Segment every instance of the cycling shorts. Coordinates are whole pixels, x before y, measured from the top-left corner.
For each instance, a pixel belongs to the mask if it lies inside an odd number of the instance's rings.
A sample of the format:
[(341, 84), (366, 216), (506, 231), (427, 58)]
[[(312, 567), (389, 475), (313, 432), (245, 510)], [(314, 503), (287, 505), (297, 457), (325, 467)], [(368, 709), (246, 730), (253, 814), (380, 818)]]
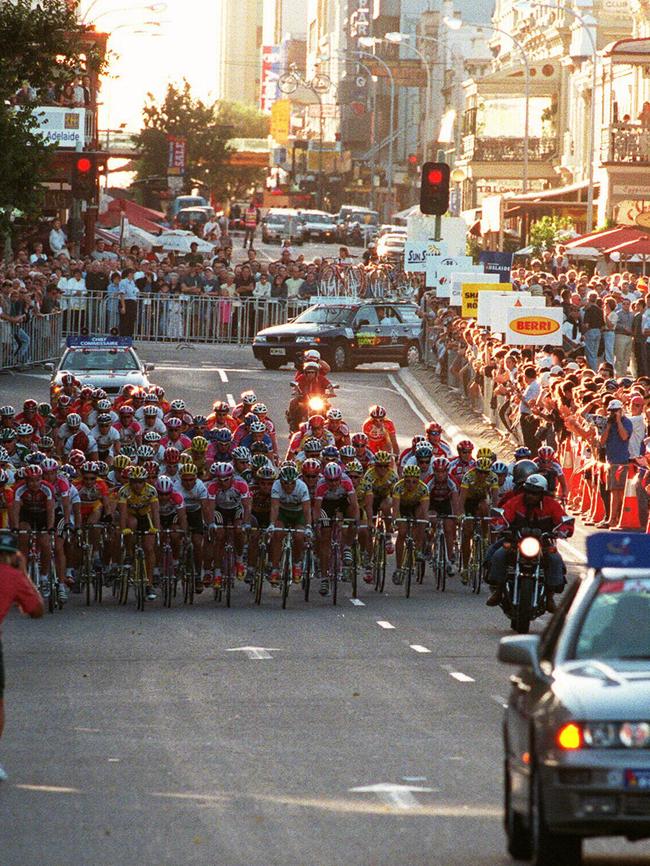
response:
[(160, 519), (161, 529), (166, 530), (172, 529), (176, 525), (178, 518), (177, 512), (173, 512), (169, 514), (160, 515)]
[(31, 511), (21, 508), (19, 515), (19, 522), (28, 524), (31, 529), (38, 531), (47, 531), (47, 513), (44, 511)]
[(480, 505), (485, 502), (485, 498), (467, 498), (465, 501), (464, 511), (465, 515), (472, 516), (476, 516), (477, 511)]
[(381, 505), (386, 499), (390, 499), (390, 493), (386, 494), (373, 494), (373, 514), (376, 516), (381, 509)]
[(270, 511), (263, 512), (257, 511), (253, 511), (251, 517), (251, 525), (257, 527), (261, 529), (266, 529), (270, 522)]
[(429, 510), (439, 516), (451, 516), (452, 512), (451, 502), (450, 498), (445, 500), (430, 500)]
[(203, 517), (201, 508), (194, 510), (186, 510), (188, 528), (191, 532), (199, 534), (203, 533), (204, 529)]
[(148, 513), (143, 515), (134, 515), (136, 518), (136, 531), (141, 532), (150, 532), (154, 527), (150, 516)]
[(234, 525), (236, 521), (241, 520), (243, 513), (241, 506), (239, 506), (233, 509), (215, 508), (214, 521), (217, 526), (227, 526)]
[(405, 504), (400, 501), (399, 512), (400, 518), (404, 519), (411, 518), (415, 519), (418, 505), (416, 504)]
[(306, 525), (305, 515), (302, 509), (299, 511), (294, 511), (286, 510), (280, 507), (278, 517), (284, 528), (299, 528)]
[(341, 514), (344, 518), (348, 517), (348, 512), (350, 503), (347, 497), (340, 497), (340, 498), (329, 500), (322, 499), (322, 510), (328, 518), (333, 519), (337, 514)]

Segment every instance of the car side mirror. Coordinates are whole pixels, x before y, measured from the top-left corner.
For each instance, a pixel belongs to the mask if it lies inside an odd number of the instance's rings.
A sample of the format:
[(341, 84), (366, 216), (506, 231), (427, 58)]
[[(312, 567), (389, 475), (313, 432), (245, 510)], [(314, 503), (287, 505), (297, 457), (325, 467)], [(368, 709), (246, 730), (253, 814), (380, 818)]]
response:
[(145, 372), (150, 372), (154, 370), (155, 368), (155, 364), (150, 362), (148, 362), (144, 364), (144, 368)]
[(500, 662), (530, 668), (537, 679), (547, 679), (542, 671), (540, 665), (539, 653), (540, 635), (531, 635), (502, 637), (499, 643), (497, 657)]
[(51, 373), (54, 372), (54, 364), (51, 362), (47, 362), (43, 364), (43, 366), (46, 371)]

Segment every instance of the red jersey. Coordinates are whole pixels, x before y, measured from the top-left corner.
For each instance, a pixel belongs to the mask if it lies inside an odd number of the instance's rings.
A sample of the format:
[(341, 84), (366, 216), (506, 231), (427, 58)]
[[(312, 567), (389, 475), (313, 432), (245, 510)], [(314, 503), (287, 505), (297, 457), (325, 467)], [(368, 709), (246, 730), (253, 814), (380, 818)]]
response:
[(332, 384), (327, 377), (323, 373), (319, 373), (314, 380), (309, 380), (304, 372), (299, 372), (294, 379), (294, 383), (298, 388), (302, 394), (323, 393), (328, 389), (332, 389)]
[(42, 435), (45, 431), (45, 419), (40, 414), (36, 413), (27, 416), (25, 412), (23, 412), (15, 416), (15, 424), (16, 426), (24, 423), (29, 424), (34, 428), (35, 433)]
[(383, 450), (392, 451), (391, 436), (395, 436), (396, 432), (394, 423), (388, 418), (383, 418), (383, 427), (378, 425), (375, 419), (369, 417), (363, 424), (362, 430), (368, 437), (368, 446), (373, 453)]
[(9, 515), (14, 499), (14, 491), (9, 487), (5, 485), (3, 488), (0, 488), (0, 529), (7, 529), (9, 526)]
[[(525, 501), (526, 494), (521, 492), (507, 500), (503, 506), (503, 516), (496, 521), (496, 525), (505, 525), (515, 527), (525, 527), (549, 532), (560, 524), (566, 513), (559, 501), (553, 497), (547, 495), (543, 496), (540, 502), (532, 507), (527, 505)], [(571, 523), (564, 527), (562, 533), (564, 537), (572, 537), (575, 526)]]
[(6, 564), (0, 564), (0, 625), (13, 604), (17, 604), (25, 614), (35, 614), (42, 610), (43, 603), (40, 595), (24, 572)]

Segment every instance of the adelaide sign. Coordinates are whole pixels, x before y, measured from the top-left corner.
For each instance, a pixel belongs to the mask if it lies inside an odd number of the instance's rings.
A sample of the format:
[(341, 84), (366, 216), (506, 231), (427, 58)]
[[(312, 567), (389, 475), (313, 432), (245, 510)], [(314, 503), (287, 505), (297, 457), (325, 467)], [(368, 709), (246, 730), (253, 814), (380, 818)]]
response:
[(562, 345), (562, 334), (563, 310), (554, 308), (521, 307), (516, 309), (510, 309), (508, 312), (505, 336), (505, 342), (510, 345)]

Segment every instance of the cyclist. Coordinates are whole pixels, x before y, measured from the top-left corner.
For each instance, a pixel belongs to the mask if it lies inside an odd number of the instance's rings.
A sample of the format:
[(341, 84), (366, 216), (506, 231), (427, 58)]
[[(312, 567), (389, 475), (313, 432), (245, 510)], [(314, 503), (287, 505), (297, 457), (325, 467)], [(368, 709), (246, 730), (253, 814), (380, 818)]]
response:
[(133, 531), (143, 533), (142, 540), (146, 564), (147, 597), (151, 602), (157, 598), (153, 583), (153, 577), (155, 562), (154, 536), (160, 531), (160, 521), (158, 499), (156, 489), (148, 483), (146, 470), (139, 466), (131, 466), (128, 470), (128, 481), (118, 492), (119, 523), (121, 532), (126, 544), (128, 556), (133, 557)]
[(233, 442), (233, 435), (228, 427), (220, 427), (208, 432), (208, 438), (210, 442), (206, 455), (206, 462), (210, 465), (214, 462), (230, 462), (232, 458)]
[(300, 470), (306, 460), (316, 460), (321, 466), (322, 460), (323, 445), (322, 440), (312, 437), (305, 440), (304, 441), (303, 449), (295, 455), (295, 463)]
[(240, 401), (232, 410), (231, 415), (238, 425), (242, 421), (244, 416), (250, 412), (257, 401), (257, 398), (254, 392), (249, 390), (241, 393), (240, 397)]
[(419, 445), (426, 444), (426, 437), (421, 434), (417, 434), (412, 439), (411, 446), (403, 450), (400, 454), (397, 460), (397, 464), (398, 472), (402, 472), (403, 467), (408, 464), (412, 465), (416, 465), (415, 452)]
[[(320, 548), (321, 579), (320, 594), (325, 596), (329, 591), (329, 581), (328, 576), (330, 572), (332, 531), (330, 521), (339, 516), (354, 523), (343, 528), (341, 536), (343, 542), (342, 561), (343, 568), (349, 568), (353, 562), (352, 548), (356, 526), (359, 522), (360, 516), (356, 492), (353, 483), (343, 471), (338, 462), (329, 462), (324, 466), (322, 477), (316, 487), (313, 514), (319, 515), (324, 511), (325, 519), (321, 518), (321, 524), (319, 532)], [(340, 579), (338, 575), (333, 575), (334, 580)]]
[[(450, 462), (447, 457), (440, 456), (434, 458), (431, 465), (432, 469), (432, 474), (427, 484), (429, 492), (429, 511), (431, 516), (437, 518), (449, 518), (460, 514), (459, 489), (449, 474)], [(454, 555), (456, 532), (455, 520), (445, 519), (443, 525), (447, 552), (448, 574), (453, 574), (457, 566)]]
[[(388, 531), (390, 532), (392, 509), (391, 491), (398, 480), (398, 475), (391, 466), (392, 461), (391, 454), (386, 451), (378, 451), (375, 455), (375, 462), (365, 473), (361, 486), (361, 492), (369, 525), (371, 525), (375, 516), (381, 512), (385, 520)], [(392, 554), (394, 547), (390, 537), (386, 545), (386, 553)]]
[[(44, 481), (42, 466), (30, 465), (24, 469), (24, 480), (18, 483), (14, 492), (13, 511), (13, 526), (21, 530), (31, 530), (36, 532), (40, 556), (41, 592), (44, 598), (49, 597), (50, 590), (49, 581), (49, 571), (52, 566), (51, 561), (49, 533), (54, 530), (54, 496), (50, 486)], [(20, 535), (20, 551), (26, 556), (28, 544), (28, 535)], [(62, 580), (59, 580), (59, 593), (62, 600), (67, 599), (67, 588)]]
[(188, 529), (191, 534), (194, 552), (195, 566), (195, 592), (199, 594), (203, 591), (204, 579), (203, 562), (204, 530), (211, 522), (211, 511), (208, 492), (205, 483), (198, 478), (198, 470), (194, 463), (180, 461), (178, 473), (172, 480), (176, 491), (183, 497)]
[(515, 450), (514, 455), (514, 460), (509, 464), (508, 469), (510, 475), (514, 474), (513, 473), (514, 467), (516, 463), (522, 460), (527, 460), (532, 462), (532, 452), (528, 447), (524, 446), (520, 446)]
[(399, 448), (397, 443), (395, 425), (387, 415), (386, 409), (380, 405), (372, 405), (369, 410), (369, 416), (364, 422), (362, 426), (362, 431), (368, 436), (368, 446), (375, 455), (378, 451), (387, 451), (394, 454), (396, 458), (399, 454)]
[[(254, 480), (250, 486), (251, 518), (251, 526), (259, 530), (266, 530), (270, 522), (271, 506), (271, 494), (272, 486), (278, 475), (276, 468), (268, 462), (255, 470)], [(259, 546), (259, 532), (254, 532), (250, 535), (248, 558), (249, 569), (251, 573), (257, 561)]]
[(91, 544), (95, 555), (93, 565), (94, 569), (100, 569), (102, 565), (100, 554), (100, 546), (101, 532), (99, 528), (103, 516), (109, 514), (112, 508), (109, 498), (109, 489), (107, 483), (98, 477), (98, 466), (96, 461), (85, 461), (81, 468), (81, 477), (74, 482), (80, 501), (80, 523), (78, 528), (87, 525), (93, 526), (89, 531)]
[[(412, 519), (426, 522), (429, 503), (429, 491), (427, 487), (420, 479), (420, 469), (416, 464), (404, 467), (403, 477), (396, 482), (392, 490), (392, 506), (394, 519)], [(398, 567), (393, 576), (393, 583), (399, 585), (403, 582), (404, 576), (403, 564), (404, 554), (404, 545), (408, 527), (407, 523), (397, 523), (396, 558)], [(417, 523), (413, 528), (413, 536), (415, 544), (416, 556), (420, 557), (424, 546), (425, 532), (425, 525)]]
[(375, 461), (375, 456), (373, 452), (368, 446), (368, 436), (362, 432), (357, 432), (351, 438), (351, 444), (355, 449), (355, 457), (361, 464), (365, 472)]
[(492, 470), (497, 477), (499, 485), (497, 496), (497, 501), (500, 503), (503, 497), (513, 489), (514, 485), (512, 477), (508, 472), (508, 467), (506, 463), (502, 461), (495, 461), (492, 465)]
[[(463, 477), (460, 488), (460, 512), (477, 519), (489, 517), (490, 506), (496, 506), (499, 486), (497, 477), (492, 470), (492, 457), (483, 456), (477, 460), (476, 466), (468, 471)], [(472, 533), (469, 520), (463, 523), (462, 548), (463, 563), (468, 563)], [(465, 568), (461, 576), (462, 582), (467, 582), (468, 578), (467, 568)], [(482, 537), (484, 534), (484, 529), (482, 521), (480, 527)]]
[(99, 460), (110, 462), (119, 453), (121, 445), (121, 439), (120, 434), (114, 426), (110, 413), (100, 413), (96, 419), (96, 425), (91, 430), (91, 434), (97, 445), (97, 456)]
[(364, 574), (363, 578), (366, 583), (372, 583), (373, 581), (371, 562), (370, 560), (372, 547), (371, 538), (365, 506), (365, 500), (361, 493), (361, 487), (365, 473), (363, 467), (359, 461), (355, 459), (349, 462), (344, 466), (344, 470), (351, 481), (354, 487), (359, 507), (359, 525), (358, 532), (359, 544), (363, 559)]
[(291, 438), (285, 459), (292, 459), (301, 449), (302, 443), (309, 438), (315, 438), (320, 440), (324, 446), (328, 444), (335, 444), (335, 440), (333, 434), (325, 426), (325, 418), (321, 415), (312, 415), (307, 422), (301, 424), (298, 430)]
[(273, 484), (271, 494), (271, 514), (268, 528), (271, 533), (271, 554), (272, 568), (270, 580), (272, 584), (277, 584), (280, 578), (279, 565), (281, 547), (284, 532), (274, 532), (277, 523), (277, 529), (297, 529), (293, 536), (293, 549), (294, 563), (292, 575), (294, 583), (300, 583), (302, 576), (303, 533), (310, 538), (312, 534), (312, 512), (309, 492), (305, 483), (298, 477), (298, 471), (294, 465), (288, 464), (281, 467), (278, 478)]
[(471, 457), (474, 447), (473, 443), (468, 440), (463, 440), (457, 444), (457, 450), (458, 456), (451, 459), (449, 470), (452, 479), (459, 488), (465, 474), (476, 465), (476, 461)]
[(238, 421), (231, 416), (230, 411), (230, 407), (228, 403), (219, 400), (214, 402), (213, 407), (213, 412), (207, 416), (207, 431), (216, 430), (222, 428), (228, 428), (232, 434), (238, 428)]
[(19, 425), (24, 423), (31, 425), (39, 438), (45, 433), (45, 420), (38, 412), (38, 405), (36, 401), (32, 399), (26, 399), (23, 404), (23, 411), (14, 417), (14, 424)]
[(243, 580), (245, 573), (243, 559), (244, 529), (249, 530), (251, 521), (251, 500), (249, 487), (242, 477), (236, 474), (235, 467), (230, 463), (218, 463), (211, 466), (210, 473), (215, 480), (208, 485), (207, 491), (209, 499), (208, 508), (208, 524), (214, 536), (214, 543), (211, 547), (212, 556), (206, 555), (206, 562), (213, 558), (215, 566), (213, 581), (214, 588), (220, 588), (222, 584), (222, 566), (225, 541), (225, 526), (234, 526), (235, 566), (235, 575), (238, 580)]
[(316, 489), (321, 478), (322, 468), (320, 460), (312, 457), (307, 457), (300, 465), (300, 476), (307, 486), (310, 494), (310, 499), (312, 503), (312, 514), (318, 516), (313, 507), (316, 494)]
[(177, 417), (171, 417), (165, 422), (167, 431), (166, 435), (162, 438), (161, 443), (165, 448), (170, 445), (177, 447), (179, 451), (183, 451), (189, 448), (191, 444), (191, 439), (182, 432), (183, 424), (182, 420)]
[(195, 436), (191, 441), (191, 447), (182, 453), (190, 456), (192, 463), (196, 466), (199, 478), (205, 481), (209, 475), (209, 465), (206, 461), (206, 455), (209, 444), (207, 439), (202, 436)]
[(271, 440), (271, 449), (276, 461), (279, 459), (279, 455), (275, 425), (272, 420), (268, 417), (268, 409), (266, 405), (260, 402), (258, 402), (253, 405), (252, 411), (258, 421), (265, 424), (267, 433)]
[(119, 413), (119, 419), (115, 424), (115, 428), (119, 434), (122, 446), (127, 445), (140, 445), (142, 442), (142, 428), (140, 424), (134, 420), (134, 410), (132, 406), (126, 404), (120, 407)]
[(136, 412), (136, 420), (142, 427), (143, 436), (149, 431), (157, 431), (161, 436), (165, 435), (167, 429), (162, 419), (162, 411), (157, 405), (147, 404), (142, 408), (140, 417)]
[(327, 418), (325, 427), (333, 436), (336, 447), (340, 449), (345, 446), (350, 446), (350, 431), (348, 426), (343, 420), (343, 416), (341, 410), (335, 407), (331, 407), (327, 412), (326, 418)]
[(568, 485), (562, 467), (556, 458), (555, 451), (551, 446), (544, 445), (539, 447), (536, 458), (532, 458), (538, 468), (537, 472), (547, 480), (548, 490), (548, 494), (553, 495), (559, 494), (559, 498), (561, 502), (565, 503), (569, 494)]
[(425, 428), (425, 434), (428, 442), (434, 450), (434, 457), (443, 456), (451, 459), (452, 453), (451, 446), (441, 438), (443, 430), (440, 424), (432, 421), (427, 424)]

